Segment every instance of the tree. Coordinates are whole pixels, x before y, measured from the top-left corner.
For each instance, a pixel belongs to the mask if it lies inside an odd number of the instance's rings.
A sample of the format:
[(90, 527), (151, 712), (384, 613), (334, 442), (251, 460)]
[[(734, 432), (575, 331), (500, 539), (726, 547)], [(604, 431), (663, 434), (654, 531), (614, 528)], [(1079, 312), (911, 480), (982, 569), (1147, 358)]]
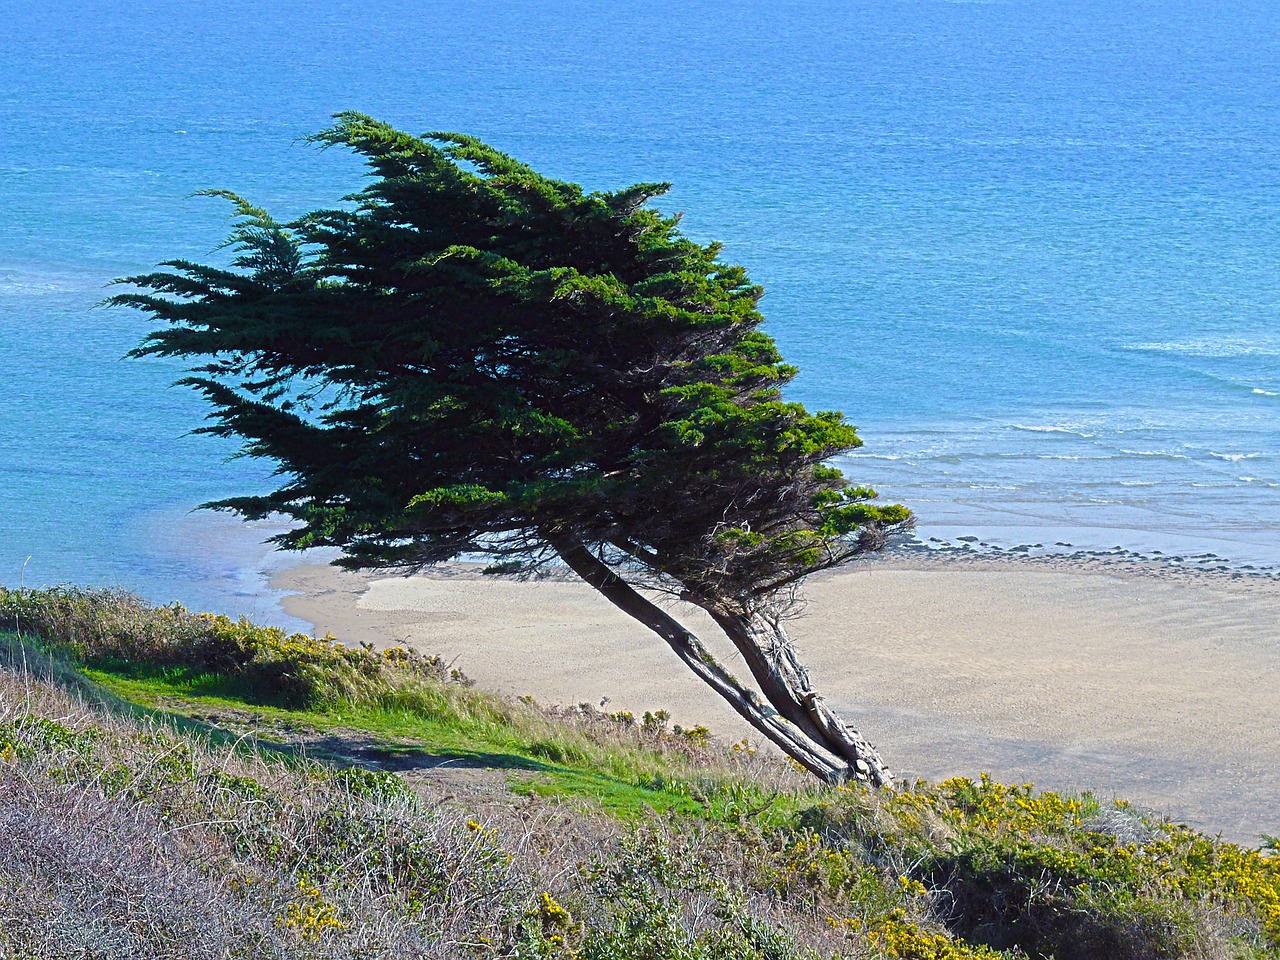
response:
[[(669, 644), (681, 660), (770, 741), (826, 781), (892, 782), (881, 756), (817, 696), (784, 628), (783, 616), (801, 579), (879, 547), (911, 521), (905, 507), (873, 505), (874, 490), (852, 486), (826, 461), (861, 444), (840, 412), (811, 413), (779, 392), (796, 374), (760, 327), (760, 290), (739, 266), (721, 262), (719, 244), (701, 245), (680, 234), (677, 218), (648, 207), (669, 185), (649, 182), (602, 194), (548, 178), (472, 137), (438, 132), (415, 137), (356, 113), (344, 113), (312, 140), (363, 155), (373, 180), (342, 207), (312, 212), (287, 225), (232, 193), (213, 191), (236, 205), (228, 268), (171, 260), (160, 271), (119, 280), (138, 289), (110, 298), (163, 322), (133, 354), (186, 358), (195, 363), (186, 379), (213, 407), (203, 432), (241, 439), (243, 454), (277, 463), (278, 490), (206, 504), (254, 519), (283, 513), (296, 523), (275, 539), (285, 548), (340, 546), (343, 566), (419, 568), (471, 552), (489, 555), (502, 572), (537, 570), (556, 559)], [(707, 611), (741, 653), (760, 694), (731, 675), (695, 636), (640, 588), (663, 589)]]

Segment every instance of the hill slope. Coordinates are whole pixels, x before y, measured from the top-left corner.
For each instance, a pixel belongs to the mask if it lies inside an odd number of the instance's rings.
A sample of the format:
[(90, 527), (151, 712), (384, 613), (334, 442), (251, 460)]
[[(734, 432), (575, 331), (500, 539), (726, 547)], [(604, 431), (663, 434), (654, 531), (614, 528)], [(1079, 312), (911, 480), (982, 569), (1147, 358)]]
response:
[(14, 957), (572, 957), (587, 960), (848, 957), (1264, 957), (1280, 955), (1280, 858), (1218, 841), (1118, 804), (963, 779), (881, 793), (826, 788), (741, 744), (720, 746), (702, 729), (668, 729), (665, 716), (608, 715), (587, 707), (553, 710), (476, 691), (437, 660), (401, 650), (380, 654), (172, 607), (153, 608), (127, 595), (76, 590), (0, 591), (0, 890), (0, 949)]

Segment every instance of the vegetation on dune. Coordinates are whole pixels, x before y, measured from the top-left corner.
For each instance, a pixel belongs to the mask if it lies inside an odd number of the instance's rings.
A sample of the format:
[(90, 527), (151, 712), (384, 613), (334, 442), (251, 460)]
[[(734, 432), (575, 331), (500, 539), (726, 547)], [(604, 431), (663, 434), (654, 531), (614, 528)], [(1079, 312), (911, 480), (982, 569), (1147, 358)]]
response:
[(0, 629), (40, 639), (53, 654), (76, 664), (79, 672), (122, 698), (144, 706), (199, 713), (230, 709), (320, 729), (336, 728), (372, 731), (387, 740), (388, 754), (427, 747), (436, 756), (537, 774), (521, 783), (522, 789), (545, 794), (589, 793), (625, 816), (648, 808), (721, 809), (741, 798), (757, 806), (767, 803), (772, 788), (785, 784), (793, 793), (815, 792), (791, 768), (761, 760), (744, 742), (714, 765), (706, 728), (669, 728), (667, 714), (659, 710), (638, 718), (628, 713), (606, 713), (585, 704), (566, 709), (540, 707), (529, 698), (513, 701), (471, 688), (468, 680), (435, 657), (424, 657), (404, 647), (373, 651), (219, 616), (191, 613), (179, 606), (153, 607), (125, 593), (64, 588), (36, 591), (0, 590)]
[[(430, 657), (360, 650), (100, 591), (0, 591), (0, 823), (1, 955), (21, 957), (533, 957), (590, 960), (791, 960), (838, 957), (932, 960), (1004, 957), (1218, 958), (1280, 956), (1280, 859), (1144, 815), (1127, 805), (963, 779), (886, 791), (819, 785), (784, 764), (689, 733), (592, 711), (552, 711), (479, 693)], [(303, 724), (339, 723), (379, 735), (389, 748), (481, 757), (521, 774), (497, 794), (461, 800), (448, 783), (301, 757), (182, 718), (212, 704)], [(145, 703), (146, 711), (118, 699), (85, 675)], [(265, 679), (292, 678), (273, 696)], [(556, 797), (529, 790), (528, 775)]]

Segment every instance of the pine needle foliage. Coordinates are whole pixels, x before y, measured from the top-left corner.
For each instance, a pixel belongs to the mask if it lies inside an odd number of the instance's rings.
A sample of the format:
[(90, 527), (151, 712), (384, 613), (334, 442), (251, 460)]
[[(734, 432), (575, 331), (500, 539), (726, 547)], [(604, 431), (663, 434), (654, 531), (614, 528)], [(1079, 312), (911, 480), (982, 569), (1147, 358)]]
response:
[(861, 444), (840, 412), (810, 412), (780, 394), (796, 373), (761, 328), (760, 294), (742, 267), (722, 261), (720, 245), (697, 243), (680, 233), (678, 219), (649, 206), (669, 185), (646, 183), (599, 193), (544, 176), (473, 137), (443, 132), (413, 136), (357, 113), (342, 113), (313, 142), (350, 149), (365, 158), (371, 180), (343, 206), (315, 211), (285, 225), (234, 193), (212, 192), (236, 205), (228, 268), (171, 260), (160, 271), (120, 280), (139, 289), (110, 298), (164, 323), (134, 353), (201, 361), (183, 382), (204, 394), (213, 410), (203, 432), (243, 440), (243, 453), (277, 463), (281, 484), (269, 495), (232, 497), (209, 505), (256, 518), (282, 513), (298, 522), (277, 540), (286, 547), (338, 546), (348, 567), (425, 565), (472, 551), (533, 565), (549, 557), (548, 537), (566, 536), (667, 578), (700, 597), (746, 603), (873, 547), (910, 521), (905, 507), (874, 505), (874, 491), (852, 485), (824, 462)]

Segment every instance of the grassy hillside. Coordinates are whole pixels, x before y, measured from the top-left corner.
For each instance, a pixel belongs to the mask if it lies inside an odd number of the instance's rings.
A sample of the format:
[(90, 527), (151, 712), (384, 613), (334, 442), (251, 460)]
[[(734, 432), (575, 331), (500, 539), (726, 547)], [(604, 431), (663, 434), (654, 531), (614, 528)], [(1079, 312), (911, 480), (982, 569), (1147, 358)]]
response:
[(812, 957), (965, 958), (986, 957), (1280, 957), (1280, 856), (1224, 843), (1117, 803), (964, 779), (882, 793), (821, 787), (782, 762), (669, 725), (661, 714), (637, 718), (590, 708), (548, 709), (479, 692), (438, 660), (405, 651), (378, 653), (170, 607), (154, 608), (123, 594), (70, 590), (0, 590), (0, 955), (21, 957), (535, 957), (592, 960), (795, 960)]

